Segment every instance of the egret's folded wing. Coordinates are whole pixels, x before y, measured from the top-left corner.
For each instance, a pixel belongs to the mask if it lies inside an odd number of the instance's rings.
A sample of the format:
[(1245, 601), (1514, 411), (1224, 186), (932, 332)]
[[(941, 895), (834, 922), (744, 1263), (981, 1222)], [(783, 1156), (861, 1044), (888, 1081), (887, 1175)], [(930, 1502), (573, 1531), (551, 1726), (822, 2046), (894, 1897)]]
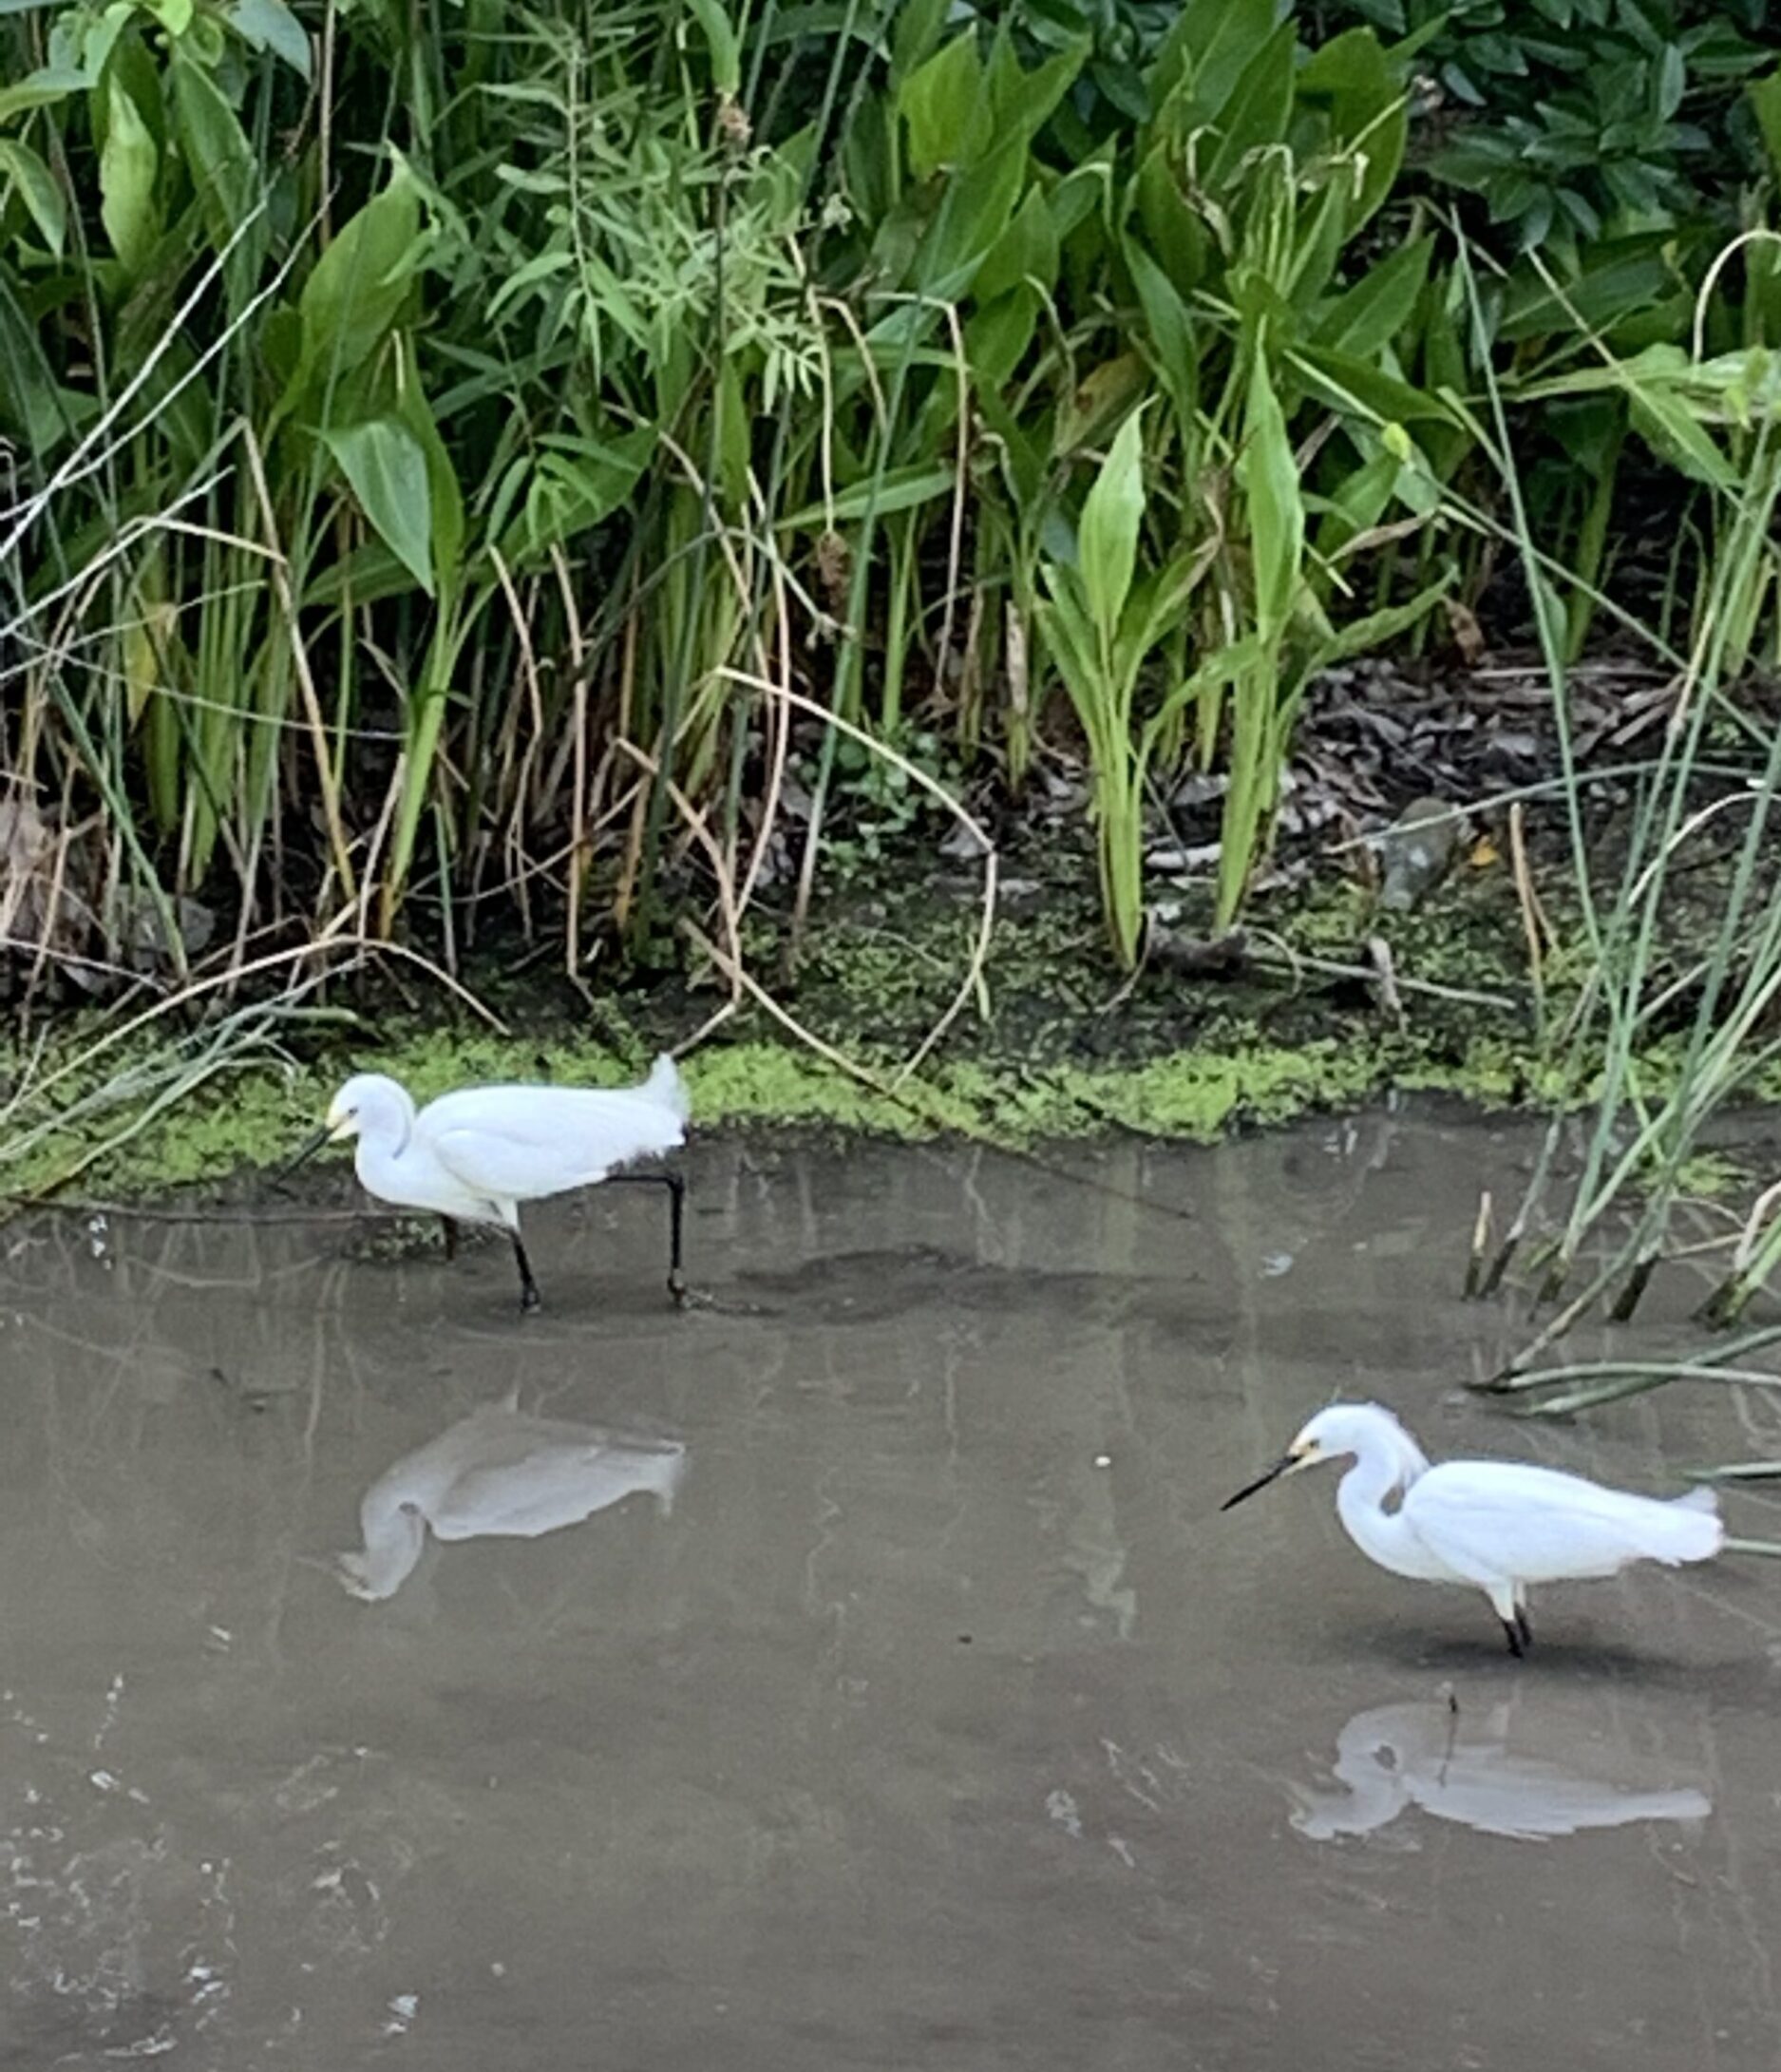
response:
[(468, 1188), (498, 1198), (533, 1199), (594, 1183), (631, 1160), (671, 1150), (685, 1140), (681, 1121), (671, 1110), (634, 1092), (514, 1086), (479, 1088), (442, 1097), (423, 1112), (416, 1124), (446, 1169)]
[(1650, 1820), (1681, 1820), (1705, 1817), (1712, 1804), (1696, 1790), (1639, 1792), (1489, 1746), (1469, 1750), (1462, 1745), (1447, 1767), (1406, 1779), (1409, 1796), (1431, 1814), (1460, 1822), (1480, 1832), (1523, 1839), (1541, 1839)]
[(583, 1520), (624, 1498), (641, 1486), (635, 1462), (601, 1446), (546, 1446), (523, 1461), (472, 1467), (457, 1479), (432, 1523), (437, 1536), (445, 1541), (483, 1536), (535, 1537)]
[(1458, 1573), (1481, 1584), (1506, 1578), (1527, 1581), (1610, 1576), (1634, 1560), (1648, 1558), (1670, 1563), (1703, 1558), (1717, 1546), (1718, 1520), (1696, 1511), (1601, 1487), (1555, 1471), (1508, 1463), (1446, 1463), (1420, 1478), (1405, 1495), (1402, 1516), (1419, 1540)]

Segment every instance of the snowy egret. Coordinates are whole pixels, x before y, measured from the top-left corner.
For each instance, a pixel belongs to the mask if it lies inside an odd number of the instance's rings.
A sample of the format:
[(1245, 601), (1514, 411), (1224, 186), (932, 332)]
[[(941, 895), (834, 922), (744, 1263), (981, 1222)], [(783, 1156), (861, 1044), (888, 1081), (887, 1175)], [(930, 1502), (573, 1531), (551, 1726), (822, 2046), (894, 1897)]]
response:
[(351, 1593), (371, 1603), (392, 1597), (419, 1562), (428, 1524), (442, 1542), (483, 1536), (536, 1537), (584, 1520), (638, 1491), (651, 1491), (666, 1514), (685, 1472), (686, 1449), (676, 1440), (611, 1433), (592, 1426), (520, 1414), (515, 1392), (499, 1405), (483, 1405), (391, 1466), (368, 1491), (360, 1506), (364, 1550), (339, 1556), (338, 1576)]
[(509, 1233), (521, 1279), (522, 1311), (534, 1310), (540, 1300), (520, 1228), (519, 1204), (613, 1180), (657, 1184), (669, 1189), (671, 1219), (670, 1291), (677, 1302), (686, 1294), (681, 1257), (685, 1180), (676, 1172), (624, 1173), (614, 1169), (681, 1146), (690, 1104), (673, 1058), (663, 1055), (641, 1086), (620, 1090), (587, 1090), (540, 1085), (496, 1085), (467, 1088), (440, 1097), (418, 1112), (407, 1089), (389, 1076), (370, 1073), (351, 1078), (334, 1096), (322, 1126), (284, 1169), (288, 1175), (327, 1143), (356, 1136), (355, 1170), (366, 1190), (388, 1203), (437, 1212), (445, 1222), (449, 1251), (456, 1221), (499, 1226)]
[(1713, 1491), (1703, 1488), (1668, 1501), (1624, 1492), (1544, 1467), (1500, 1461), (1453, 1461), (1432, 1466), (1393, 1413), (1374, 1404), (1337, 1404), (1319, 1413), (1306, 1423), (1280, 1460), (1220, 1507), (1228, 1510), (1281, 1476), (1331, 1460), (1353, 1458), (1336, 1493), (1338, 1514), (1350, 1537), (1378, 1567), (1412, 1579), (1483, 1588), (1502, 1623), (1510, 1651), (1519, 1657), (1532, 1644), (1525, 1599), (1530, 1586), (1553, 1581), (1607, 1578), (1646, 1558), (1671, 1566), (1706, 1560), (1720, 1552), (1725, 1537)]

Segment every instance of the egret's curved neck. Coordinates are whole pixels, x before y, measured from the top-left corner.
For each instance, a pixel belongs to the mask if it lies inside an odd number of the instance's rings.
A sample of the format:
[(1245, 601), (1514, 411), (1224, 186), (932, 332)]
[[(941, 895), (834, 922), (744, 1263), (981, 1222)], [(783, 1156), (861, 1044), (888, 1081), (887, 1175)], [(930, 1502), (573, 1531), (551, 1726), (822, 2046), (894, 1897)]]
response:
[(1337, 1487), (1337, 1512), (1346, 1530), (1361, 1549), (1383, 1566), (1401, 1572), (1411, 1538), (1399, 1513), (1385, 1510), (1386, 1499), (1400, 1494), (1429, 1464), (1413, 1448), (1404, 1451), (1382, 1437), (1360, 1450)]
[(412, 1138), (416, 1117), (415, 1104), (405, 1088), (392, 1081), (376, 1087), (375, 1093), (365, 1098), (359, 1115), (359, 1158), (369, 1157), (374, 1163), (399, 1159), (407, 1149)]
[(369, 1601), (382, 1601), (393, 1595), (419, 1562), (425, 1544), (425, 1522), (417, 1507), (374, 1488), (362, 1505), (361, 1522), (365, 1542), (364, 1553), (348, 1553), (339, 1559), (343, 1577), (352, 1593)]
[(392, 1086), (383, 1120), (383, 1129), (388, 1155), (399, 1156), (407, 1150), (412, 1135), (416, 1114), (413, 1101), (404, 1089)]
[[(1338, 1757), (1333, 1771), (1347, 1790), (1346, 1796), (1338, 1793), (1304, 1793), (1292, 1819), (1295, 1827), (1317, 1839), (1327, 1839), (1338, 1834), (1361, 1835), (1388, 1825), (1403, 1809), (1410, 1797), (1400, 1753), (1381, 1737), (1362, 1748), (1338, 1743)], [(1389, 1764), (1383, 1759), (1389, 1753), (1394, 1759)]]

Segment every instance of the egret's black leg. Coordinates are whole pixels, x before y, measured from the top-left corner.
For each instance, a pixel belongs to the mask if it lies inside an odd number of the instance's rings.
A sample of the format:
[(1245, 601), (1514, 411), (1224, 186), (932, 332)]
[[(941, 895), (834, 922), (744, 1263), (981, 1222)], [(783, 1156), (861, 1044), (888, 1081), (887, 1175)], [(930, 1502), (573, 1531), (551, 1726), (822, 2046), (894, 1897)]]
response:
[(671, 1231), (671, 1258), (667, 1287), (676, 1304), (684, 1304), (688, 1293), (683, 1268), (683, 1235), (686, 1185), (683, 1175), (675, 1171), (617, 1173), (608, 1175), (608, 1182), (660, 1185), (669, 1189)]
[(445, 1254), (447, 1262), (454, 1262), (457, 1255), (459, 1233), (456, 1222), (450, 1217), (441, 1216), (441, 1221), (444, 1236)]
[(1531, 1651), (1533, 1644), (1533, 1636), (1525, 1607), (1518, 1605), (1515, 1611), (1515, 1622), (1523, 1652)]
[(663, 1174), (670, 1190), (671, 1232), (671, 1259), (668, 1285), (671, 1296), (677, 1305), (684, 1303), (687, 1292), (682, 1259), (685, 1186), (684, 1177), (676, 1171)]
[(521, 1285), (521, 1306), (522, 1314), (533, 1312), (540, 1306), (540, 1293), (520, 1231), (515, 1227), (510, 1234)]
[(1509, 1651), (1516, 1659), (1522, 1659), (1525, 1651), (1516, 1624), (1507, 1619), (1501, 1622)]

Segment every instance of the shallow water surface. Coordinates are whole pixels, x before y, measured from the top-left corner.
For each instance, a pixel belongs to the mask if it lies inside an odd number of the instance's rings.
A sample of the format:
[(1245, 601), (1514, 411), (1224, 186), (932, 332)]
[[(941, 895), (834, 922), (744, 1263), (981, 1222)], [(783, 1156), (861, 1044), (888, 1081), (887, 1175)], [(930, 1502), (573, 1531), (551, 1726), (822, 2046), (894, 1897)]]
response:
[(546, 1310), (521, 1323), (504, 1246), (389, 1264), (338, 1224), (256, 1227), (48, 1219), (7, 1229), (0, 1283), (0, 1853), (7, 1945), (0, 2065), (47, 2069), (162, 2056), (178, 2067), (662, 2072), (1120, 2072), (1179, 2067), (1766, 2069), (1781, 2061), (1781, 1574), (1754, 1562), (1554, 1590), (1535, 1599), (1536, 1656), (1515, 1668), (1484, 1601), (1374, 1571), (1339, 1533), (1332, 1477), (1305, 1476), (1222, 1518), (1217, 1509), (1332, 1392), (1374, 1394), (1405, 1413), (1431, 1452), (1518, 1451), (1638, 1486), (1666, 1488), (1687, 1462), (1780, 1447), (1730, 1395), (1669, 1390), (1563, 1431), (1511, 1427), (1452, 1388), (1502, 1356), (1511, 1321), (1455, 1295), (1479, 1185), (1510, 1194), (1528, 1139), (1444, 1116), (1375, 1114), (1201, 1152), (1116, 1145), (1051, 1171), (960, 1149), (807, 1154), (716, 1144), (692, 1153), (689, 1266), (710, 1306), (668, 1308), (654, 1191), (607, 1189), (529, 1224)]

